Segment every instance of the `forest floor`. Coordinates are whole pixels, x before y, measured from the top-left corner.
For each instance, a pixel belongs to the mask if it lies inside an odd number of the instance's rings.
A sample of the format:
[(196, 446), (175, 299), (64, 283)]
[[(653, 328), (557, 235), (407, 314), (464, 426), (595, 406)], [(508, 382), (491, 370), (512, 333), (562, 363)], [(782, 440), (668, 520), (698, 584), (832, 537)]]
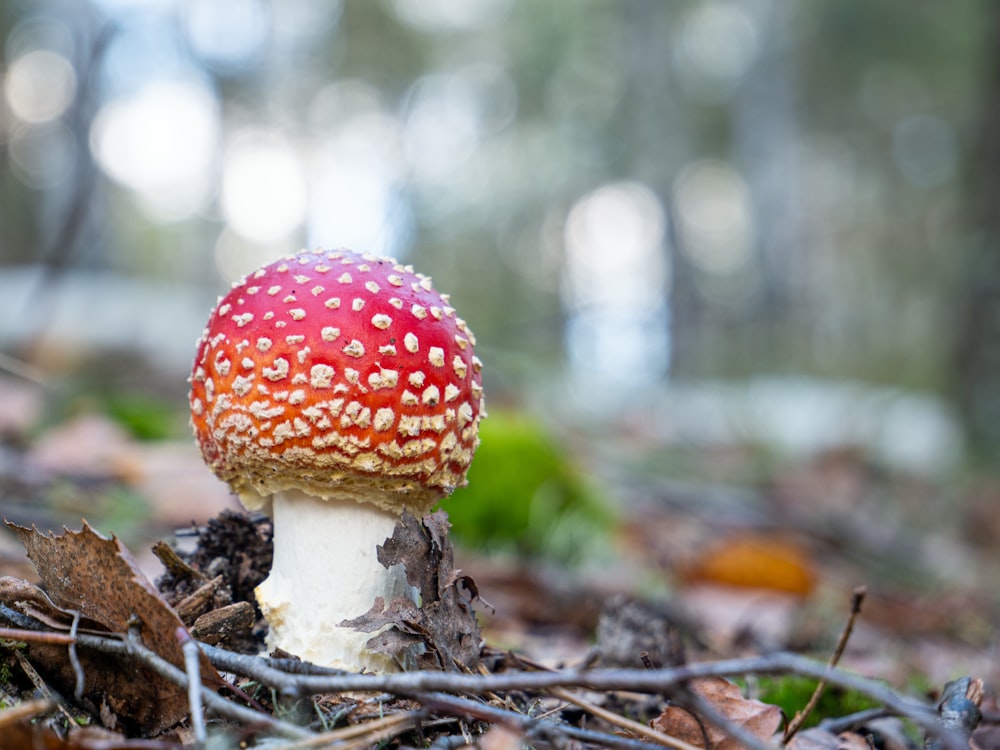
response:
[[(19, 390), (0, 387), (0, 513), (8, 524), (0, 533), (0, 748), (230, 747), (258, 743), (273, 747), (592, 747), (856, 748), (965, 747), (999, 747), (1000, 481), (987, 475), (946, 480), (891, 472), (854, 447), (844, 446), (791, 462), (761, 463), (750, 447), (737, 445), (685, 455), (684, 477), (602, 467), (620, 508), (607, 548), (575, 565), (455, 549), (450, 589), (413, 629), (430, 659), (416, 672), (376, 676), (336, 674), (285, 658), (257, 657), (265, 628), (251, 594), (269, 566), (270, 520), (243, 514), (186, 441), (138, 442), (105, 417), (81, 416), (39, 429)], [(418, 519), (408, 533), (446, 559), (452, 548), (432, 519)], [(443, 635), (481, 626), (481, 644), (472, 658)], [(806, 710), (820, 677), (827, 685), (805, 728), (796, 727), (795, 713)], [(418, 578), (429, 563), (416, 550), (400, 561)]]

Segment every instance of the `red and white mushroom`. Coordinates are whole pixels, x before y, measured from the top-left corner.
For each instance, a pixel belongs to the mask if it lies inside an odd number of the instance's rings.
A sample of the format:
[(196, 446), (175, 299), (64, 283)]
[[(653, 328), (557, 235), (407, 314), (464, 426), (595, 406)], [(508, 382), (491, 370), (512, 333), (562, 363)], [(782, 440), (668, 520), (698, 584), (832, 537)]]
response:
[(367, 612), (377, 598), (410, 595), (400, 566), (387, 570), (376, 560), (376, 547), (391, 535), (403, 509), (421, 515), (464, 482), (478, 442), (478, 424), (483, 414), (481, 362), (474, 354), (475, 337), (444, 296), (433, 289), (430, 279), (390, 259), (363, 256), (347, 250), (306, 251), (266, 265), (237, 283), (217, 305), (198, 344), (191, 381), (190, 402), (193, 428), (204, 458), (216, 475), (228, 483), (247, 508), (271, 512), (274, 523), (274, 559), (270, 575), (255, 591), (270, 628), (268, 644), (318, 664), (353, 669), (389, 670), (395, 666), (363, 647), (371, 635), (338, 626), (340, 622)]

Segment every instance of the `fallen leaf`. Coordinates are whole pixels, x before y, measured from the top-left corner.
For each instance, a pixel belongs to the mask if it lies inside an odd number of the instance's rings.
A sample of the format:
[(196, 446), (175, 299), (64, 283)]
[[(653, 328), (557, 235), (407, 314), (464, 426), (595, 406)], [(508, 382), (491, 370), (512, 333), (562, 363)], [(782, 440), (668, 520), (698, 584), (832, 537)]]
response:
[(710, 544), (678, 572), (685, 581), (702, 583), (709, 582), (741, 587), (765, 589), (805, 596), (811, 593), (816, 583), (816, 575), (812, 561), (800, 547), (784, 539), (755, 535), (733, 537)]
[(64, 735), (51, 727), (24, 723), (1, 727), (0, 748), (4, 750), (179, 750), (182, 746), (174, 742), (125, 738), (121, 735), (96, 727), (72, 728)]
[(499, 724), (495, 724), (479, 737), (475, 745), (469, 747), (476, 747), (480, 750), (518, 750), (525, 746), (523, 734), (515, 729)]
[[(720, 677), (693, 680), (688, 686), (691, 691), (710, 703), (727, 720), (765, 742), (770, 742), (783, 719), (779, 707), (743, 697), (738, 686)], [(709, 747), (713, 750), (742, 750), (743, 745), (726, 732), (681, 706), (672, 704), (650, 723), (657, 730), (699, 747)]]
[[(61, 535), (47, 534), (8, 523), (23, 544), (40, 577), (48, 600), (62, 611), (75, 611), (113, 634), (126, 634), (134, 617), (139, 624), (141, 639), (146, 647), (176, 666), (183, 668), (185, 658), (175, 633), (184, 626), (139, 567), (129, 550), (116, 537), (104, 538), (84, 522), (82, 530), (77, 532), (67, 530)], [(80, 655), (86, 679), (85, 696), (96, 705), (106, 703), (123, 724), (144, 734), (155, 734), (178, 723), (188, 714), (186, 691), (152, 672), (139, 663), (125, 664), (105, 654), (90, 652), (81, 648)], [(72, 685), (72, 675), (64, 648), (31, 646), (31, 650), (58, 679)], [(203, 683), (215, 687), (223, 685), (222, 678), (202, 653), (200, 666)]]
[(367, 648), (405, 662), (415, 645), (422, 643), (426, 650), (416, 658), (420, 668), (450, 671), (472, 670), (478, 664), (481, 647), (481, 631), (472, 605), (479, 594), (471, 578), (454, 569), (453, 549), (448, 534), (447, 514), (442, 510), (419, 519), (405, 512), (391, 536), (377, 548), (377, 557), (382, 566), (403, 565), (408, 583), (419, 591), (421, 607), (408, 599), (396, 598), (386, 602), (380, 596), (369, 611), (360, 617), (340, 623), (342, 627), (352, 627), (367, 633), (386, 628), (367, 643)]

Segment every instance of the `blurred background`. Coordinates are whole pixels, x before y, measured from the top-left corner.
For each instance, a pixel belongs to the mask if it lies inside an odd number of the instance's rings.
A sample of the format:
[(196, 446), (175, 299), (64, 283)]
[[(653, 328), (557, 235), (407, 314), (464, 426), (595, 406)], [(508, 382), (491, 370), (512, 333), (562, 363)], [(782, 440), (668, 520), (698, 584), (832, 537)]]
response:
[[(0, 1), (0, 430), (6, 435), (1, 503), (9, 517), (33, 519), (40, 487), (51, 506), (92, 486), (78, 480), (66, 493), (53, 477), (116, 474), (130, 480), (107, 502), (107, 527), (125, 528), (123, 493), (170, 512), (169, 522), (203, 518), (226, 502), (225, 491), (197, 462), (187, 431), (186, 381), (196, 339), (217, 296), (236, 278), (281, 254), (304, 247), (341, 246), (398, 257), (432, 276), (477, 334), (491, 413), (469, 491), (493, 492), (490, 509), (526, 496), (518, 518), (491, 509), (465, 537), (487, 546), (500, 526), (522, 553), (552, 547), (578, 556), (588, 528), (606, 524), (606, 498), (624, 495), (702, 506), (720, 485), (765, 487), (766, 506), (824, 515), (885, 520), (888, 531), (870, 535), (873, 550), (905, 522), (927, 528), (946, 518), (989, 541), (1000, 538), (996, 485), (988, 479), (1000, 431), (1000, 5), (985, 0), (960, 3), (742, 0), (534, 2), (530, 0), (73, 0)], [(91, 515), (100, 490), (67, 513)]]
[[(862, 384), (891, 400), (900, 389), (931, 399), (909, 404), (919, 428), (899, 431), (906, 458), (949, 460), (1000, 435), (996, 342), (998, 273), (996, 235), (997, 9), (993, 3), (879, 5), (831, 0), (803, 5), (763, 1), (545, 3), (504, 0), (393, 0), (319, 3), (252, 0), (43, 0), (0, 4), (3, 47), (0, 123), (0, 344), (5, 352), (48, 375), (122, 351), (168, 383), (182, 378), (207, 311), (224, 284), (281, 253), (312, 246), (347, 246), (406, 259), (433, 276), (476, 329), (489, 364), (494, 397), (528, 400), (541, 389), (605, 417), (643, 399), (642, 415), (680, 393), (716, 401), (738, 398), (828, 430), (838, 404)], [(688, 394), (686, 387), (708, 381), (738, 384), (737, 391)], [(761, 377), (771, 381), (752, 394), (742, 386)], [(680, 416), (656, 413), (659, 429)], [(804, 424), (764, 426), (783, 434)]]

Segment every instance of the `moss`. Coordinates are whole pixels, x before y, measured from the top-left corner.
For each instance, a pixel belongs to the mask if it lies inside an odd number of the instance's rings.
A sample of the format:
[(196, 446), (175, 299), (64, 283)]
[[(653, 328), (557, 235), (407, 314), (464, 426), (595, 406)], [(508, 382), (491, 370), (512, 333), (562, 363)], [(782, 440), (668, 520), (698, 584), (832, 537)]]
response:
[(491, 410), (489, 418), (483, 421), (480, 432), (482, 442), (469, 472), (468, 486), (457, 491), (440, 505), (448, 512), (454, 537), (460, 544), (490, 552), (511, 552), (528, 557), (545, 557), (572, 563), (593, 556), (597, 550), (607, 548), (614, 522), (614, 514), (591, 480), (573, 463), (568, 454), (537, 421), (524, 414)]
[[(754, 681), (753, 697), (766, 703), (779, 706), (789, 721), (807, 705), (817, 685), (817, 680), (790, 675), (777, 677), (762, 676)], [(828, 718), (837, 718), (878, 706), (877, 702), (863, 694), (828, 685), (824, 691), (818, 703), (805, 722), (804, 727), (811, 727)]]
[(104, 402), (103, 407), (106, 413), (117, 423), (123, 427), (135, 438), (146, 441), (161, 440), (173, 437), (178, 431), (178, 420), (176, 406), (144, 395), (126, 393), (118, 395), (109, 395)]

